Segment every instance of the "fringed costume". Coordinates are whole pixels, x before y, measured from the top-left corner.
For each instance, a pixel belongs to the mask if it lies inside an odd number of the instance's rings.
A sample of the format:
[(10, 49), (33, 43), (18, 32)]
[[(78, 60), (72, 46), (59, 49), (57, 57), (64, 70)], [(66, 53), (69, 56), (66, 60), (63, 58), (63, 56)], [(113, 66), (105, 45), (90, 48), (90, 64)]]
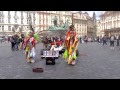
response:
[(78, 44), (78, 40), (76, 36), (76, 32), (71, 30), (69, 30), (66, 34), (66, 36), (64, 44), (66, 48), (65, 52), (64, 52), (63, 56), (66, 62), (67, 60), (68, 64), (72, 65), (75, 64), (75, 61), (77, 57), (76, 54), (76, 52)]

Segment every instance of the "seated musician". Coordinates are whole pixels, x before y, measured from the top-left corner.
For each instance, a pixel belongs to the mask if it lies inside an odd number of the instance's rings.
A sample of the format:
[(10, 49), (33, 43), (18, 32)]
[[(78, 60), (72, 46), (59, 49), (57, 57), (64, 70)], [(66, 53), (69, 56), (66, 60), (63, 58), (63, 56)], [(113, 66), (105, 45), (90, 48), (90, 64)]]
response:
[(51, 45), (51, 50), (54, 50), (52, 49), (57, 50), (59, 51), (62, 50), (62, 40), (61, 42), (59, 38), (57, 41), (54, 41), (51, 43), (52, 47)]

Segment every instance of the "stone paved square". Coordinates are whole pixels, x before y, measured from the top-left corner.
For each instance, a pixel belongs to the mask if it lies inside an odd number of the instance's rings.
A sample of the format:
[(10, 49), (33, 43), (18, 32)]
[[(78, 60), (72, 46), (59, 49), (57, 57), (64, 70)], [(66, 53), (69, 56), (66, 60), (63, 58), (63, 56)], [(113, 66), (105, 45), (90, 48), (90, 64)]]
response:
[[(52, 66), (46, 66), (45, 63), (45, 59), (41, 60), (39, 53), (40, 53), (40, 49), (42, 48), (42, 44), (41, 43), (37, 45), (36, 54), (37, 52), (36, 59), (36, 63), (32, 64), (28, 64), (25, 59), (25, 55), (24, 55), (22, 50), (18, 51), (14, 51), (14, 52), (10, 50), (10, 43), (1, 43), (0, 46), (1, 47), (0, 54), (0, 79), (120, 79), (120, 52), (119, 47), (115, 47), (114, 51), (110, 49), (109, 44), (106, 46), (102, 46), (101, 44), (94, 42), (88, 42), (90, 43), (79, 44), (80, 57), (78, 59), (77, 57), (77, 62), (75, 66), (71, 66), (67, 65), (62, 58), (56, 60), (56, 65)], [(32, 72), (32, 68), (38, 66), (36, 67), (41, 67), (45, 70), (44, 71), (43, 73), (36, 73)]]

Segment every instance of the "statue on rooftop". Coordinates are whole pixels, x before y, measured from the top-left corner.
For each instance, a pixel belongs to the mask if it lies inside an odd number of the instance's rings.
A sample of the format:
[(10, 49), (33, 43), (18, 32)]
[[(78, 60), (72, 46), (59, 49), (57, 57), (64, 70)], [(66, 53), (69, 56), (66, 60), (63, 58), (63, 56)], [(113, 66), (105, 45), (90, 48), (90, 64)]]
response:
[(55, 15), (54, 19), (53, 23), (54, 21), (54, 26), (58, 27), (57, 26), (57, 19), (58, 21), (57, 16), (56, 17)]

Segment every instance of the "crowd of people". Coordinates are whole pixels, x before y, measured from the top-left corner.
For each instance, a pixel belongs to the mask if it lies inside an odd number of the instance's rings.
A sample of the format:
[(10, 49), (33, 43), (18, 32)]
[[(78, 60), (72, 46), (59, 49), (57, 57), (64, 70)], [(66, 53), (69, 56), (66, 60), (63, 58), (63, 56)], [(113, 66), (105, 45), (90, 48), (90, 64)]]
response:
[(49, 50), (53, 50), (53, 47), (54, 49), (55, 50), (54, 46), (55, 47), (58, 47), (63, 46), (65, 50), (63, 53), (63, 57), (66, 63), (67, 61), (68, 65), (75, 65), (77, 57), (77, 52), (76, 54), (77, 50), (78, 44), (79, 39), (77, 38), (76, 33), (74, 29), (74, 25), (71, 25), (69, 28), (69, 29), (66, 33), (65, 37), (58, 36), (60, 37), (56, 36), (57, 37), (53, 36), (50, 37), (44, 36), (42, 40), (43, 46), (44, 48), (48, 48), (50, 45), (51, 49)]
[(55, 45), (55, 43), (58, 47), (59, 46), (63, 44), (63, 39), (60, 35), (59, 37), (55, 36), (57, 37), (51, 36), (50, 37), (44, 36), (42, 40), (43, 46), (45, 48), (46, 48), (51, 45)]
[(97, 37), (97, 41), (98, 43), (102, 43), (103, 47), (104, 45), (108, 45), (108, 41), (110, 44), (110, 49), (114, 49), (115, 45), (116, 42), (116, 46), (119, 46), (120, 44), (119, 45), (120, 39), (120, 35), (115, 35), (117, 36), (113, 35), (109, 36), (109, 37), (106, 35), (102, 36), (104, 37), (101, 36)]
[(35, 59), (35, 47), (37, 42), (38, 42), (36, 38), (35, 39), (35, 35), (34, 32), (30, 32), (28, 33), (25, 35), (26, 34), (21, 34), (20, 36), (16, 34), (12, 36), (11, 36), (10, 40), (11, 44), (11, 50), (13, 51), (24, 50), (24, 53), (26, 57), (27, 62), (32, 63), (36, 62), (35, 61), (34, 57)]
[[(62, 56), (63, 56), (63, 57), (65, 61), (66, 62), (70, 65), (75, 64), (75, 61), (77, 57), (76, 55), (76, 51), (78, 44), (79, 39), (76, 37), (76, 33), (74, 29), (74, 27), (75, 26), (71, 25), (68, 31), (67, 31), (65, 36), (60, 36), (62, 35), (58, 36), (44, 36), (42, 40), (41, 38), (41, 42), (43, 43), (43, 48), (48, 48), (53, 46), (58, 47), (63, 46), (65, 50), (65, 51)], [(38, 41), (37, 37), (36, 39), (36, 34), (32, 31), (30, 32), (29, 32), (25, 34), (20, 34), (22, 35), (17, 34), (13, 35), (6, 40), (9, 40), (7, 41), (11, 43), (11, 49), (12, 51), (16, 51), (23, 50), (24, 54), (25, 54), (26, 60), (29, 63), (34, 63), (35, 61), (35, 57), (36, 53), (35, 51), (36, 45)]]
[(20, 43), (22, 43), (24, 38), (22, 38), (17, 35), (13, 35), (10, 39), (11, 45), (11, 50), (13, 51), (17, 50), (15, 51), (19, 50), (20, 46)]

